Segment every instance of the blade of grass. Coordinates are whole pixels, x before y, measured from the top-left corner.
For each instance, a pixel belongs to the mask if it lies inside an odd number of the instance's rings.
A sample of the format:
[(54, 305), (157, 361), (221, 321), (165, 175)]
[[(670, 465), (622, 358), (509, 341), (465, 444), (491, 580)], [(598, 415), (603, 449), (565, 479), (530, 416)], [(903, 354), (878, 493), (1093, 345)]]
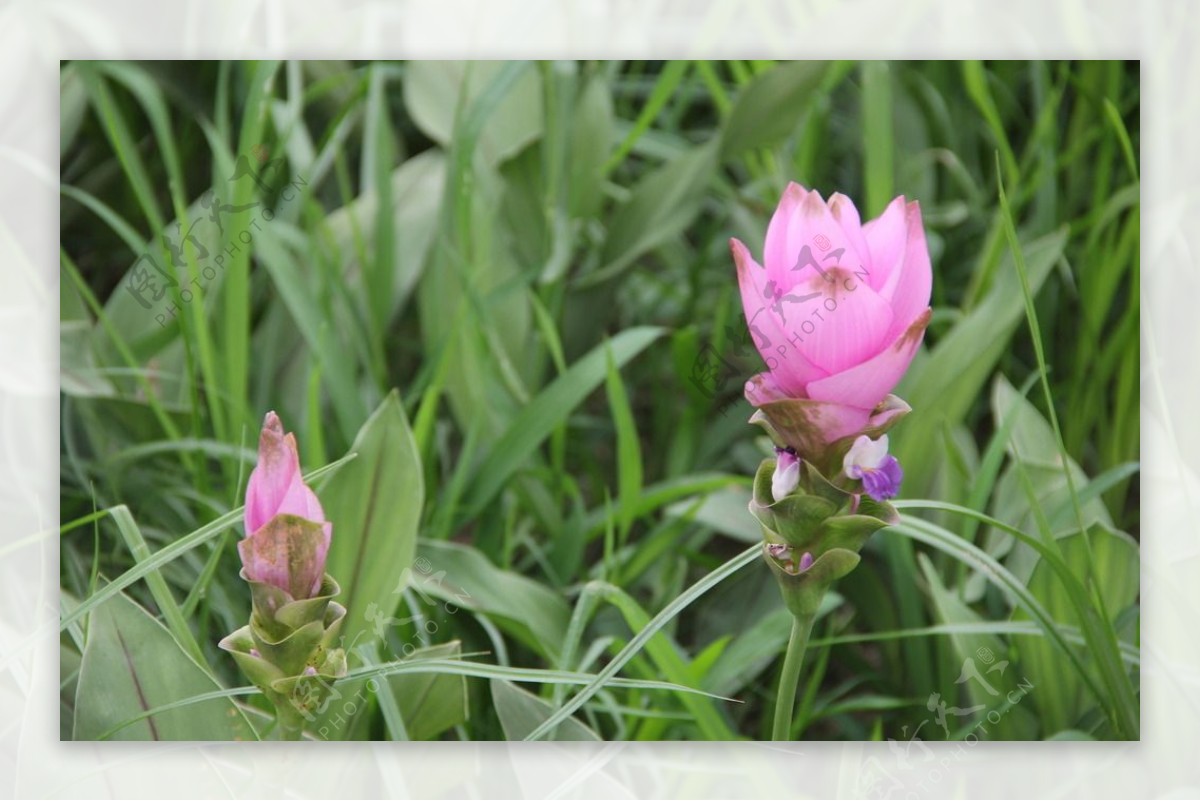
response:
[(616, 686), (614, 678), (616, 673), (641, 652), (652, 637), (699, 597), (728, 577), (732, 575), (761, 556), (761, 546), (755, 545), (707, 575), (678, 596), (651, 620), (605, 667), (591, 682), (526, 738), (530, 740), (538, 740), (550, 733), (561, 722), (572, 715), (598, 692), (610, 683)]
[[(168, 628), (180, 646), (197, 664), (211, 674), (211, 670), (180, 609), (166, 581), (157, 568), (144, 575), (146, 582), (157, 605), (162, 613)], [(149, 558), (151, 552), (140, 530), (126, 506), (120, 505), (108, 510), (134, 558), (135, 564), (139, 565)]]
[(632, 128), (618, 147), (601, 168), (601, 177), (607, 176), (624, 161), (640, 138), (650, 127), (668, 101), (673, 97), (689, 68), (691, 62), (674, 60), (666, 63)]
[(466, 515), (472, 517), (480, 513), (491, 500), (508, 482), (513, 473), (525, 465), (532, 454), (551, 432), (605, 379), (607, 354), (610, 347), (615, 364), (623, 365), (663, 334), (662, 328), (640, 327), (623, 331), (609, 342), (596, 347), (549, 385), (523, 409), (492, 449), (488, 457), (476, 470), (464, 502)]
[[(1119, 732), (1132, 739), (1138, 738), (1139, 722), (1138, 706), (1129, 675), (1121, 668), (1116, 634), (1096, 582), (1094, 558), (1086, 531), (1081, 504), (1072, 471), (1066, 469), (1065, 474), (1078, 528), (1082, 532), (1087, 554), (1087, 574), (1083, 581), (1089, 589), (1092, 603), (1086, 608), (1077, 608), (1090, 644), (1097, 657), (1102, 677), (1112, 693), (1112, 706), (1108, 709)], [(1047, 366), (1041, 333), (1027, 270), (1002, 180), (999, 180), (998, 193), (1004, 228), (1020, 281), (1026, 308), (1026, 314), (1038, 367), (1047, 414), (1063, 464), (1067, 465), (1069, 460), (1049, 383)], [(1095, 617), (1099, 625), (1087, 625)], [(1001, 170), (997, 155), (997, 174)], [(1052, 536), (1049, 543), (1058, 547)]]

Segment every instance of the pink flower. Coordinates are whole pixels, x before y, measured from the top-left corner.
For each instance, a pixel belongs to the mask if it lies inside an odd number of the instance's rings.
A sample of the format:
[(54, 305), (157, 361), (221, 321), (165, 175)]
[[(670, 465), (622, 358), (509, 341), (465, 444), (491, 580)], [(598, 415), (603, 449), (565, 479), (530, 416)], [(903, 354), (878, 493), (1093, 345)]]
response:
[(745, 393), (787, 443), (805, 457), (831, 443), (866, 432), (876, 434), (908, 410), (906, 404), (889, 394), (903, 376), (921, 343), (930, 316), (931, 266), (918, 203), (896, 197), (879, 218), (862, 225), (854, 203), (837, 193), (826, 203), (819, 194), (790, 182), (768, 226), (761, 267), (740, 240), (730, 240), (746, 318), (756, 346), (769, 369), (748, 381)]
[(238, 545), (246, 579), (273, 585), (288, 592), (296, 599), (312, 597), (321, 588), (332, 529), (315, 494), (303, 481), (294, 433), (284, 433), (282, 423), (273, 411), (266, 415), (260, 436), (258, 464), (251, 473), (247, 488), (244, 518), (246, 538)]

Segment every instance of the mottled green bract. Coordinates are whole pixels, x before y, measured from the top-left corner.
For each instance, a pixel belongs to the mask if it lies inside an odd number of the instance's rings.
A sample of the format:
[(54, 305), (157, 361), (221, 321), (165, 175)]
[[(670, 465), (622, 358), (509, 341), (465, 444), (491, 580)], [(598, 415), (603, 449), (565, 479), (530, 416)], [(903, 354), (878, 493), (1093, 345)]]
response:
[[(1136, 61), (65, 61), (61, 68), (61, 731), (64, 738), (275, 739), (276, 706), (261, 687), (307, 704), (302, 736), (320, 740), (765, 740), (772, 735), (793, 611), (815, 612), (787, 736), (815, 740), (1136, 739), (1140, 736), (1140, 67)], [(800, 402), (765, 410), (763, 427), (744, 398), (744, 383), (767, 367), (748, 328), (729, 240), (759, 251), (787, 183), (851, 198), (864, 223), (902, 196), (919, 207), (933, 272), (925, 338), (893, 394), (909, 408), (889, 431), (889, 453), (904, 467), (892, 509), (859, 497), (839, 477), (850, 441), (814, 441), (811, 425), (822, 411)], [(267, 599), (239, 577), (243, 506), (261, 424), (272, 409), (295, 436), (305, 479), (333, 528), (326, 569), (342, 592), (311, 617), (279, 630), (266, 618), (250, 621)], [(808, 462), (800, 493), (771, 504), (771, 446), (796, 437)], [(290, 666), (249, 676), (236, 661), (265, 648)], [(820, 323), (805, 300), (783, 303), (789, 324)], [(877, 408), (876, 432), (906, 409)]]

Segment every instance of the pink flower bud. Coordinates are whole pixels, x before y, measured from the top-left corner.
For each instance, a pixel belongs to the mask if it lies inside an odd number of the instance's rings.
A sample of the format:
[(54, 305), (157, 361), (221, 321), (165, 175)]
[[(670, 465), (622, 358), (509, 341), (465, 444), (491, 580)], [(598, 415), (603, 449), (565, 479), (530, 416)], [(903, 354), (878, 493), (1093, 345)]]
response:
[(247, 579), (272, 585), (289, 592), (296, 599), (312, 597), (321, 587), (332, 529), (315, 494), (303, 481), (294, 434), (284, 432), (282, 424), (275, 412), (268, 412), (260, 435), (258, 464), (251, 473), (247, 488), (244, 517), (246, 537), (238, 546)]

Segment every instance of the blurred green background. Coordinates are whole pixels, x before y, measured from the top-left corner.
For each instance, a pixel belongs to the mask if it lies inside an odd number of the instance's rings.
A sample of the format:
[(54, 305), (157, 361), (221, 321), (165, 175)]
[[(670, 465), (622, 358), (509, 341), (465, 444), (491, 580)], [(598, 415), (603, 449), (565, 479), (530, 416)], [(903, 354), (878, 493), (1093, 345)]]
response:
[[(420, 651), (430, 670), (392, 674), (339, 726), (315, 720), (313, 737), (518, 739), (530, 733), (687, 588), (761, 538), (746, 508), (749, 480), (766, 450), (740, 386), (762, 363), (746, 344), (728, 238), (738, 236), (759, 255), (767, 222), (787, 181), (854, 198), (865, 221), (900, 193), (921, 203), (932, 255), (934, 316), (921, 354), (897, 391), (915, 410), (890, 436), (907, 474), (900, 495), (962, 508), (908, 507), (914, 517), (872, 537), (861, 565), (829, 599), (808, 655), (793, 736), (818, 739), (963, 739), (992, 712), (987, 739), (1138, 737), (1139, 68), (1128, 62), (407, 62), (66, 62), (61, 71), (63, 737), (269, 736), (269, 710), (251, 695), (201, 699), (129, 724), (149, 708), (127, 692), (101, 704), (99, 694), (171, 654), (183, 679), (153, 689), (150, 708), (244, 684), (215, 642), (246, 621), (249, 595), (237, 576), (238, 508), (264, 413), (273, 408), (297, 435), (306, 471), (358, 453), (315, 482), (335, 530), (330, 569), (345, 588), (357, 670)], [(605, 680), (558, 736), (643, 739), (764, 738), (789, 621), (766, 567), (754, 561), (627, 651), (616, 682)], [(125, 625), (144, 632), (142, 656), (106, 659)], [(718, 356), (727, 369), (719, 386), (696, 384), (698, 359)], [(460, 662), (500, 667), (461, 676)]]

